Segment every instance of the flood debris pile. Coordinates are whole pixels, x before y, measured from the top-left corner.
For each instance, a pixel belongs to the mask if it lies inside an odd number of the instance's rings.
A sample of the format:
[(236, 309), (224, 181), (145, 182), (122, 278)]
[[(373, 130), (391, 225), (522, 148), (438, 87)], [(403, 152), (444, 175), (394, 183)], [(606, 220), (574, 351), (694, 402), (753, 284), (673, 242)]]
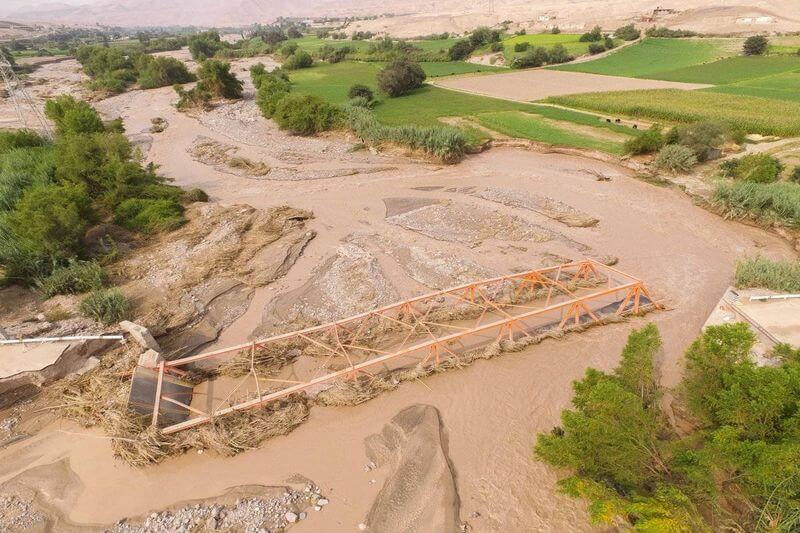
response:
[(9, 532), (18, 531), (29, 531), (34, 528), (41, 527), (45, 519), (43, 515), (35, 510), (31, 502), (13, 494), (11, 495), (0, 495), (0, 530)]
[(188, 150), (189, 155), (195, 160), (207, 165), (212, 166), (218, 171), (245, 177), (254, 177), (263, 176), (269, 173), (271, 169), (269, 165), (261, 161), (254, 161), (236, 154), (240, 149), (233, 145), (221, 143), (208, 137), (198, 136)]
[(176, 350), (189, 351), (215, 339), (221, 330), (244, 313), (256, 288), (266, 285), (285, 275), (315, 235), (306, 225), (312, 216), (310, 212), (285, 206), (262, 210), (243, 205), (223, 206), (212, 204), (198, 204), (187, 211), (189, 223), (172, 233), (168, 242), (155, 242), (138, 250), (136, 255), (120, 262), (116, 268), (128, 282), (123, 287), (124, 292), (136, 299), (138, 320), (158, 338), (167, 352)]
[[(115, 456), (136, 467), (159, 462), (169, 456), (183, 453), (191, 449), (212, 450), (220, 455), (229, 456), (257, 447), (262, 441), (273, 436), (287, 434), (309, 417), (306, 397), (295, 395), (257, 410), (240, 411), (195, 428), (166, 436), (157, 428), (150, 425), (150, 419), (137, 414), (128, 406), (128, 393), (132, 374), (137, 362), (140, 349), (125, 347), (108, 354), (96, 368), (82, 375), (62, 380), (46, 391), (46, 400), (56, 412), (87, 427), (100, 427), (110, 438)], [(190, 373), (185, 379), (199, 382), (208, 376), (203, 373), (193, 377)]]

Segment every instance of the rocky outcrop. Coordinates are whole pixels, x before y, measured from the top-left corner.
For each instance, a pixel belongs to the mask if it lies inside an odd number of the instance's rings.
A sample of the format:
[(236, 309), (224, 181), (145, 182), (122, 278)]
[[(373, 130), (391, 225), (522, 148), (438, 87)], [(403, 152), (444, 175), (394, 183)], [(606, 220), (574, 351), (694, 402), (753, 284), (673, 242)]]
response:
[(460, 504), (453, 473), (445, 449), (439, 412), (434, 406), (416, 405), (399, 412), (384, 428), (380, 434), (373, 435), (364, 440), (368, 458), (379, 467), (390, 463), (391, 472), (373, 504), (365, 521), (367, 530), (384, 533), (405, 532), (460, 532), (461, 522), (459, 516)]

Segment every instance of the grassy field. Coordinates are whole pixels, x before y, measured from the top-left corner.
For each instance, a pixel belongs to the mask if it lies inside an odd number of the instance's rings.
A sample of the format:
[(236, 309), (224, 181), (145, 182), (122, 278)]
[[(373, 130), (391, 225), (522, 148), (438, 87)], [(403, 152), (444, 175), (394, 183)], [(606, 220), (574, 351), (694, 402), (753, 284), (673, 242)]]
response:
[(509, 70), (504, 68), (465, 62), (424, 62), (420, 63), (428, 77), (435, 77), (484, 72), (486, 73)]
[(569, 95), (548, 98), (549, 102), (576, 108), (668, 122), (690, 122), (706, 120), (722, 120), (738, 126), (752, 133), (787, 136), (800, 135), (800, 103), (705, 91), (687, 91), (671, 89), (659, 90), (623, 91)]
[(552, 69), (589, 73), (642, 78), (662, 79), (659, 74), (694, 66), (721, 58), (733, 55), (733, 51), (728, 50), (730, 44), (726, 41), (714, 39), (666, 39), (654, 38), (632, 45), (597, 60), (555, 67)]
[(769, 38), (769, 43), (768, 54), (797, 54), (800, 49), (800, 36), (795, 35), (793, 36), (778, 36)]
[(528, 139), (555, 145), (569, 146), (602, 151), (614, 154), (621, 154), (623, 147), (621, 140), (602, 137), (600, 128), (596, 128), (596, 134), (583, 133), (587, 130), (577, 130), (569, 123), (561, 123), (547, 120), (541, 116), (519, 111), (501, 111), (503, 112), (483, 113), (478, 115), (474, 118), (483, 126), (508, 136)]
[[(634, 130), (612, 123), (603, 122), (595, 115), (543, 105), (519, 103), (453, 91), (429, 85), (425, 86), (405, 96), (394, 98), (383, 97), (374, 109), (377, 118), (385, 124), (394, 125), (413, 123), (427, 126), (441, 124), (442, 117), (467, 117), (493, 129), (490, 124), (497, 126), (499, 132), (507, 135), (556, 144), (601, 150), (620, 154), (623, 136), (635, 134)], [(290, 73), (293, 92), (318, 96), (337, 104), (347, 103), (347, 91), (353, 84), (360, 83), (375, 89), (375, 76), (383, 65), (378, 63), (346, 62), (329, 65), (325, 64)], [(426, 63), (423, 68), (437, 68), (443, 63)], [(571, 126), (580, 132), (569, 132)]]
[(710, 84), (715, 85), (724, 85), (793, 71), (800, 70), (800, 56), (778, 55), (774, 56), (741, 56), (726, 58), (710, 63), (677, 69), (657, 74), (654, 78), (660, 80)]
[(745, 81), (733, 84), (715, 87), (707, 90), (709, 91), (737, 95), (752, 96), (800, 103), (800, 71), (779, 74)]

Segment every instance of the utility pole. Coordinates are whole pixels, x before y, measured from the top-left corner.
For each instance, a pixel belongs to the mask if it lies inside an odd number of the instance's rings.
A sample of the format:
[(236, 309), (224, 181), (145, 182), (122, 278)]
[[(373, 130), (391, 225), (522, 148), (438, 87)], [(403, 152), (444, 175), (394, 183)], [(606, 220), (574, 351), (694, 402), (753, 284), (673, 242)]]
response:
[(0, 54), (0, 75), (5, 85), (8, 95), (14, 106), (20, 123), (23, 128), (29, 128), (28, 119), (25, 108), (28, 108), (37, 122), (44, 135), (49, 138), (53, 137), (51, 129), (46, 119), (36, 103), (25, 88), (23, 83), (16, 74), (11, 64), (5, 57)]

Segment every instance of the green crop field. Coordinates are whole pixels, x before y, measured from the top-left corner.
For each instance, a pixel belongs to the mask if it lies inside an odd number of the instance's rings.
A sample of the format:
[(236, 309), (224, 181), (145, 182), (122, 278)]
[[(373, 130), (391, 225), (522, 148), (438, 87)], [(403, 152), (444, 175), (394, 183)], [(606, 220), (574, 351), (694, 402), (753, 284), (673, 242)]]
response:
[(733, 84), (706, 89), (708, 91), (738, 95), (754, 96), (758, 97), (796, 102), (800, 102), (800, 71), (794, 71), (745, 81)]
[(568, 71), (631, 77), (661, 79), (660, 74), (713, 61), (720, 58), (733, 55), (729, 41), (714, 39), (670, 39), (652, 38), (626, 47), (597, 60), (554, 67), (552, 69)]
[(498, 132), (512, 137), (528, 139), (549, 144), (569, 146), (602, 151), (614, 154), (621, 154), (623, 150), (623, 145), (621, 141), (601, 137), (599, 128), (597, 135), (588, 134), (573, 130), (568, 123), (561, 123), (549, 121), (539, 116), (519, 111), (501, 111), (503, 112), (483, 113), (476, 116), (476, 120), (483, 126)]
[(659, 73), (651, 77), (661, 80), (718, 85), (724, 85), (793, 71), (800, 70), (800, 56), (777, 55), (775, 56), (742, 56), (732, 57), (709, 63)]
[[(432, 125), (441, 124), (442, 117), (467, 117), (491, 128), (490, 123), (496, 125), (499, 132), (513, 136), (557, 144), (602, 150), (612, 153), (620, 153), (623, 137), (636, 134), (634, 130), (620, 125), (600, 120), (596, 115), (545, 105), (519, 103), (453, 91), (429, 85), (425, 86), (399, 98), (379, 97), (380, 101), (374, 108), (375, 116), (383, 123), (394, 125), (405, 124)], [(336, 104), (346, 103), (348, 89), (355, 83), (365, 84), (375, 90), (375, 76), (384, 64), (347, 61), (331, 65), (324, 64), (290, 73), (293, 92), (318, 96)], [(424, 63), (424, 69), (438, 68), (449, 63)], [(571, 126), (576, 127), (580, 132), (569, 132)], [(503, 112), (513, 112), (507, 115)]]
[[(514, 52), (514, 48), (515, 44), (525, 42), (530, 43), (531, 46), (541, 46), (549, 48), (557, 44), (563, 45), (571, 55), (578, 56), (586, 54), (590, 43), (586, 42), (579, 42), (581, 34), (567, 34), (563, 33), (557, 34), (543, 33), (538, 34), (514, 35), (502, 41), (504, 46), (504, 55), (507, 62), (509, 62), (517, 55), (525, 52)], [(615, 43), (618, 45), (623, 41), (615, 39)]]
[[(396, 98), (382, 98), (382, 102), (375, 107), (376, 116), (382, 121), (389, 124), (414, 123), (424, 125), (437, 124), (439, 117), (472, 115), (483, 112), (526, 109), (528, 105), (451, 91), (429, 85), (426, 85), (408, 95)], [(295, 71), (290, 74), (293, 92), (316, 95), (334, 103), (341, 104), (347, 102), (347, 92), (352, 85), (358, 83), (366, 85), (377, 91), (374, 77), (385, 64), (376, 62), (351, 62), (347, 61), (331, 65), (321, 64), (309, 69)], [(423, 69), (436, 71), (444, 65), (457, 65), (453, 63), (422, 63)]]
[(667, 122), (690, 122), (708, 120), (722, 120), (740, 127), (751, 133), (787, 136), (800, 135), (800, 103), (747, 96), (706, 91), (688, 91), (673, 89), (659, 89), (657, 90), (623, 91), (569, 95), (547, 98), (549, 102), (576, 108)]

